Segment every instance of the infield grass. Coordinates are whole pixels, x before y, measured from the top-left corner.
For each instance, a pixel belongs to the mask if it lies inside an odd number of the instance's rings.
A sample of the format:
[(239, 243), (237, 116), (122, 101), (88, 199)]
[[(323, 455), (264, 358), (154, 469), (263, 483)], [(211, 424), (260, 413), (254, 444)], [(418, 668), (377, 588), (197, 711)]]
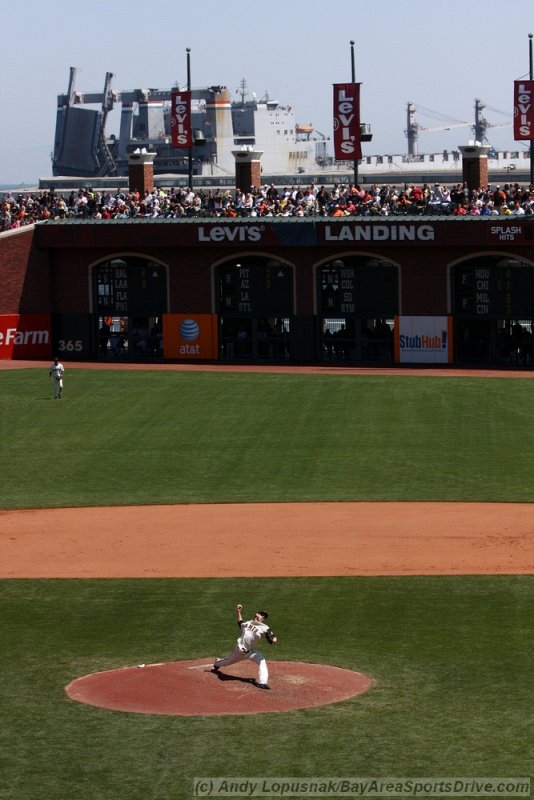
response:
[[(236, 580), (137, 580), (3, 581), (0, 590), (0, 616), (6, 624), (2, 645), (2, 703), (0, 711), (0, 767), (2, 800), (73, 800), (183, 800), (191, 798), (194, 776), (403, 777), (529, 776), (534, 761), (532, 704), (533, 582), (529, 577), (479, 577), (343, 578)], [(120, 713), (79, 704), (66, 698), (63, 686), (85, 673), (140, 663), (225, 655), (235, 641), (234, 603), (268, 605), (280, 645), (268, 650), (273, 684), (276, 680), (276, 659), (327, 663), (367, 673), (377, 680), (372, 690), (354, 699), (324, 707), (287, 713), (228, 717), (182, 718)]]
[(534, 382), (530, 380), (431, 377), (341, 376), (125, 371), (67, 369), (64, 400), (53, 401), (46, 374), (37, 369), (0, 372), (2, 477), (0, 503), (3, 508), (136, 504), (316, 501), (493, 501), (530, 502), (534, 500)]

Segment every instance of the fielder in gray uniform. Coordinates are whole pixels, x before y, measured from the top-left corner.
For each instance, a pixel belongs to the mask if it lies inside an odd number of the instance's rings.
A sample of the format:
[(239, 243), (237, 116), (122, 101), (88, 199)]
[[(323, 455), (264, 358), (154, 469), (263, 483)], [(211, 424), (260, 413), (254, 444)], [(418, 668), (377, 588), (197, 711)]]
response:
[(277, 638), (265, 621), (268, 617), (267, 611), (258, 611), (253, 619), (243, 622), (242, 611), (242, 605), (238, 604), (236, 608), (237, 612), (237, 623), (241, 632), (234, 650), (227, 658), (217, 659), (214, 663), (213, 668), (216, 672), (221, 668), (246, 659), (254, 661), (259, 667), (258, 679), (256, 685), (262, 689), (269, 689), (268, 682), (268, 668), (267, 663), (263, 655), (254, 648), (256, 644), (263, 636), (271, 645), (277, 643)]
[(64, 367), (62, 363), (60, 363), (58, 357), (56, 357), (49, 370), (49, 380), (53, 383), (54, 393), (54, 399), (61, 399), (61, 397), (63, 386)]

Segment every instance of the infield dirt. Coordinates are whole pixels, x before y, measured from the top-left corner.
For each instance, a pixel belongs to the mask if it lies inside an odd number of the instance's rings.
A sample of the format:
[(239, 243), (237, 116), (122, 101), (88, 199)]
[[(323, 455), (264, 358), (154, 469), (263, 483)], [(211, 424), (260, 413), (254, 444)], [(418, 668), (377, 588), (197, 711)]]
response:
[[(50, 509), (0, 512), (0, 578), (227, 577), (472, 574), (529, 574), (534, 572), (534, 506), (530, 504), (424, 503), (341, 503), (191, 505)], [(247, 559), (240, 557), (246, 545)]]

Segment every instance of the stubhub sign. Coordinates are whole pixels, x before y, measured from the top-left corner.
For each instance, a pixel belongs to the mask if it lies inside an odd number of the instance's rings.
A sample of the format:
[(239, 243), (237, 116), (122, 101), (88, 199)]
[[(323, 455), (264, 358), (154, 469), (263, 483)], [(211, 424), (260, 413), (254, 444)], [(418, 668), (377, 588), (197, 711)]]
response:
[(395, 362), (400, 363), (451, 363), (453, 359), (452, 334), (452, 318), (445, 316), (434, 317), (418, 316), (411, 317), (401, 316), (395, 319)]

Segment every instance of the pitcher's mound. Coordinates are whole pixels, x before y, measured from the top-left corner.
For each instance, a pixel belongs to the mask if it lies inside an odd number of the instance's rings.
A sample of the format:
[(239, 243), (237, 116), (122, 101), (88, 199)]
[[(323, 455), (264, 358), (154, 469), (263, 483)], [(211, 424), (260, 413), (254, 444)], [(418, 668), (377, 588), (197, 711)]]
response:
[(344, 700), (364, 692), (371, 686), (373, 680), (364, 674), (331, 666), (296, 662), (269, 661), (270, 678), (270, 690), (262, 690), (256, 686), (257, 666), (248, 662), (241, 662), (216, 673), (212, 671), (213, 658), (208, 658), (124, 668), (90, 674), (74, 681), (66, 687), (67, 696), (78, 702), (119, 711), (152, 714), (184, 716), (242, 714), (274, 712), (324, 705)]

